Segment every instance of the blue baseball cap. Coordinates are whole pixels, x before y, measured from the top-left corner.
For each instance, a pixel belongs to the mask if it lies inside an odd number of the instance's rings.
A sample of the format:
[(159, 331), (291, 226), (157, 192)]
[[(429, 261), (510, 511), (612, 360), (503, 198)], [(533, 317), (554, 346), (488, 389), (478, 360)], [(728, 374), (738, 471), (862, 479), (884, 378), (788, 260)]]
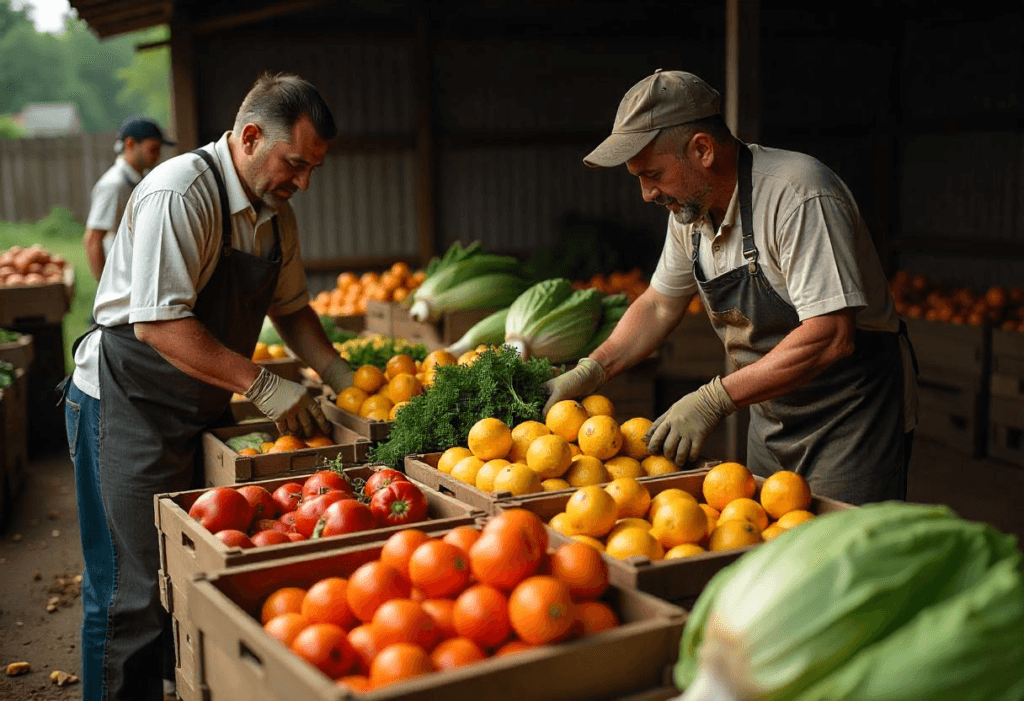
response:
[(154, 121), (144, 117), (138, 116), (132, 116), (123, 121), (118, 131), (118, 139), (121, 140), (131, 137), (139, 141), (150, 139), (158, 139), (165, 145), (172, 146), (177, 143), (166, 138), (160, 128)]

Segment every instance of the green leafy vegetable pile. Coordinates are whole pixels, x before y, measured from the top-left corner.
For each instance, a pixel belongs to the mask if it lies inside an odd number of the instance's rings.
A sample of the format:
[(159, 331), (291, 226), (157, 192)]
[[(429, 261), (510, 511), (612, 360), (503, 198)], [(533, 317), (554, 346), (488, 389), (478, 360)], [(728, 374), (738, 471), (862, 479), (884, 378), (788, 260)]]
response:
[(0, 390), (9, 387), (13, 384), (15, 370), (12, 364), (5, 361), (0, 361)]
[(20, 335), (16, 332), (1, 328), (0, 329), (0, 344), (12, 343), (17, 341)]
[(427, 392), (415, 397), (397, 415), (388, 440), (370, 450), (371, 461), (395, 466), (405, 455), (437, 451), (465, 443), (470, 429), (480, 419), (490, 417), (498, 418), (511, 427), (523, 421), (541, 419), (541, 410), (548, 394), (543, 384), (553, 376), (553, 369), (549, 361), (542, 359), (521, 360), (516, 351), (505, 346), (497, 351), (485, 350), (472, 365), (453, 365), (439, 366), (433, 383)]
[(410, 343), (403, 339), (381, 336), (356, 338), (334, 346), (339, 353), (348, 363), (351, 368), (356, 369), (364, 365), (373, 365), (384, 370), (388, 361), (396, 355), (405, 354), (418, 361), (423, 361), (428, 353), (425, 345), (421, 343)]

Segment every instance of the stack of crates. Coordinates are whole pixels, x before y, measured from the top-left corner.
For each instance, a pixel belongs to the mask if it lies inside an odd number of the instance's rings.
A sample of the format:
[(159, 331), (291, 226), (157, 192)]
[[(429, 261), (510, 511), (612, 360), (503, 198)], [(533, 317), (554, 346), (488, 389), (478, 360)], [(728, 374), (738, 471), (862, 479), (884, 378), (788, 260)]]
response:
[(1014, 331), (994, 330), (992, 337), (992, 363), (991, 367), (988, 454), (992, 457), (1019, 465), (1024, 466), (1024, 333)]

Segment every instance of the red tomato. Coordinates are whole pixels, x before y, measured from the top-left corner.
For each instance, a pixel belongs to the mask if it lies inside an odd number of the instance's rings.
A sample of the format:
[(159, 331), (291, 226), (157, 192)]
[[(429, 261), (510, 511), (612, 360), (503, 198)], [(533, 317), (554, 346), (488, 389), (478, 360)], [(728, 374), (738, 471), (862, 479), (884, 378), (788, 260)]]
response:
[(427, 516), (428, 506), (426, 498), (416, 485), (408, 481), (397, 481), (378, 491), (371, 500), (370, 508), (380, 527), (409, 524), (425, 520)]
[(305, 541), (307, 538), (301, 534), (297, 532), (291, 532), (284, 534), (293, 542)]
[(251, 541), (254, 546), (259, 547), (270, 545), (293, 542), (287, 534), (273, 530), (262, 530), (251, 537)]
[(289, 482), (279, 486), (271, 495), (280, 508), (282, 514), (294, 511), (298, 506), (302, 499), (302, 485), (295, 482)]
[(339, 490), (332, 490), (302, 503), (295, 513), (295, 530), (308, 538), (312, 537), (315, 528), (320, 518), (331, 504), (343, 500), (351, 500), (351, 496)]
[(341, 491), (350, 496), (355, 496), (352, 486), (346, 479), (336, 472), (329, 470), (321, 470), (310, 476), (302, 486), (302, 499), (306, 501), (333, 490)]
[(269, 491), (261, 485), (245, 485), (235, 489), (243, 495), (253, 508), (253, 519), (275, 519), (283, 512)]
[(276, 519), (263, 518), (254, 520), (250, 527), (248, 532), (250, 537), (260, 532), (268, 530), (276, 530), (275, 526), (278, 524)]
[(396, 481), (409, 481), (406, 475), (396, 470), (388, 468), (384, 468), (376, 471), (367, 479), (364, 488), (364, 492), (366, 496), (371, 497), (378, 491), (388, 486)]
[(275, 523), (273, 529), (287, 534), (296, 532), (295, 529), (295, 519), (298, 512), (292, 511), (282, 515)]
[(353, 499), (343, 499), (329, 505), (323, 515), (322, 519), (323, 527), (320, 535), (324, 537), (374, 529), (377, 524), (373, 513), (369, 507)]
[(230, 547), (250, 548), (254, 547), (254, 543), (250, 539), (244, 532), (234, 529), (225, 529), (215, 533), (214, 536)]
[(199, 521), (205, 528), (214, 533), (228, 529), (240, 530), (244, 532), (252, 521), (253, 511), (252, 507), (243, 495), (234, 489), (226, 487), (215, 487), (201, 495), (189, 510), (189, 516)]

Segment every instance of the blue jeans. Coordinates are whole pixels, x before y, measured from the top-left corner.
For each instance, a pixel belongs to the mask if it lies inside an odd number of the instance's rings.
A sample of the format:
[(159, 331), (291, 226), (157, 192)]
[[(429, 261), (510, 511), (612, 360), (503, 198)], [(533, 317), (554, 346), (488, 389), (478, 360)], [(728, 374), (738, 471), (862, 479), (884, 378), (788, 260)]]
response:
[(116, 577), (117, 564), (105, 511), (101, 497), (98, 458), (98, 440), (100, 425), (100, 402), (86, 394), (69, 381), (65, 403), (66, 428), (71, 459), (74, 463), (80, 534), (85, 564), (81, 593), (83, 606), (83, 621), (81, 630), (83, 699), (89, 701), (103, 699), (106, 695), (104, 668), (106, 659), (109, 622), (108, 616)]

